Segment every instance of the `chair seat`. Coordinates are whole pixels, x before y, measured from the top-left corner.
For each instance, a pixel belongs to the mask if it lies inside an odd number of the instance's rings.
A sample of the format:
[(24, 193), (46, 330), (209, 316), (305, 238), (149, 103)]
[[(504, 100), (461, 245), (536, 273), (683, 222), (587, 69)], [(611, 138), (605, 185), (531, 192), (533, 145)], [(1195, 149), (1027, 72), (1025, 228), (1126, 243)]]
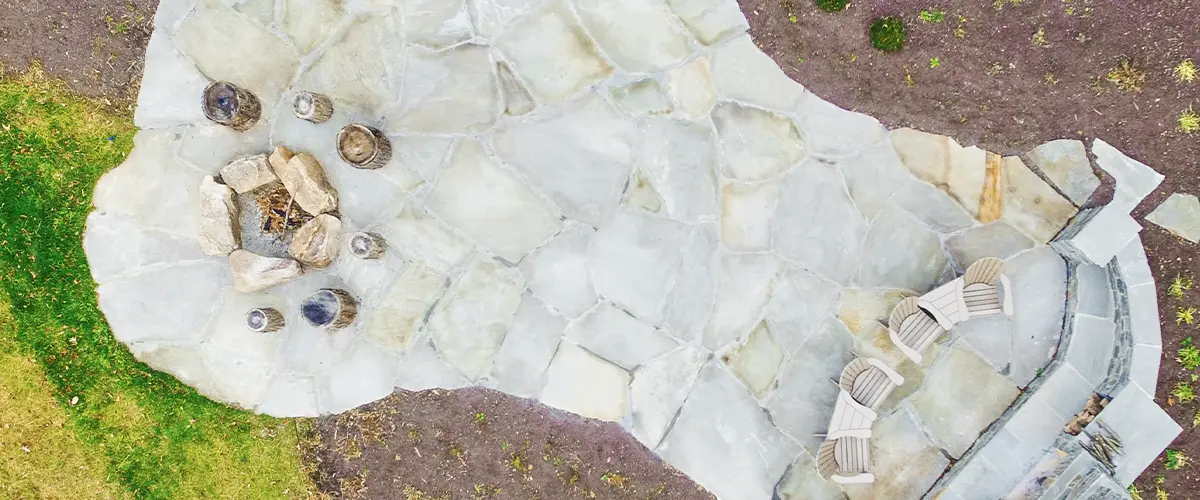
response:
[(992, 285), (981, 283), (975, 283), (965, 287), (963, 291), (963, 299), (970, 317), (975, 317), (987, 315), (999, 314), (1003, 311), (997, 288)]
[(852, 437), (845, 437), (837, 440), (834, 447), (834, 453), (839, 472), (850, 473), (861, 473), (870, 471), (870, 444), (869, 439)]
[(898, 333), (900, 340), (915, 351), (919, 352), (923, 352), (944, 330), (934, 319), (923, 313), (919, 313), (911, 316), (904, 321)]
[(866, 370), (855, 379), (851, 393), (854, 399), (865, 406), (873, 409), (877, 408), (892, 391), (895, 385), (882, 370), (873, 368)]

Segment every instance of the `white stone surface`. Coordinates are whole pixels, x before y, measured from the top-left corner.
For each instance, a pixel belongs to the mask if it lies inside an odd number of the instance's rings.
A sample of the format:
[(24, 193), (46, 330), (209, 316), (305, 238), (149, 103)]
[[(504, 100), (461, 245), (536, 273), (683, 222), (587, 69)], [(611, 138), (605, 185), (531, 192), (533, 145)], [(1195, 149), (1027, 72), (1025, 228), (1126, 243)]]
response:
[(565, 338), (603, 359), (631, 371), (650, 360), (674, 349), (677, 345), (676, 341), (655, 328), (645, 324), (607, 303), (601, 304), (567, 328)]
[[(207, 121), (198, 101), (209, 81), (176, 47), (171, 38), (163, 30), (156, 30), (151, 36), (146, 48), (146, 64), (139, 91), (134, 117), (134, 124), (143, 129), (161, 128), (179, 124), (193, 124)], [(166, 12), (165, 6), (159, 10)]]
[(1146, 220), (1159, 226), (1179, 237), (1194, 243), (1200, 242), (1200, 200), (1194, 195), (1178, 193), (1173, 193), (1170, 197), (1146, 217)]
[(639, 162), (655, 190), (662, 198), (664, 215), (685, 222), (713, 219), (719, 210), (717, 196), (718, 175), (717, 142), (713, 129), (707, 125), (666, 118), (648, 118), (640, 123), (641, 139)]
[[(562, 0), (549, 0), (539, 11), (525, 18), (496, 41), (496, 45), (512, 64), (515, 71), (530, 86), (533, 93), (545, 104), (566, 100), (585, 88), (606, 78), (614, 71), (611, 65), (600, 57), (594, 42), (585, 33), (579, 21)], [(480, 0), (480, 3), (489, 3), (489, 0)]]
[(439, 353), (468, 380), (474, 380), (485, 374), (508, 332), (521, 299), (524, 283), (518, 271), (503, 266), (494, 260), (484, 257), (476, 257), (470, 262), (462, 275), (451, 284), (445, 295), (434, 308), (429, 318), (429, 330)]
[(685, 345), (646, 363), (634, 372), (630, 390), (633, 412), (631, 433), (645, 446), (652, 449), (658, 446), (690, 392), (703, 364), (707, 358), (707, 353), (695, 347)]
[(668, 0), (668, 4), (672, 10), (687, 26), (701, 43), (708, 45), (713, 45), (734, 35), (748, 30), (749, 26), (737, 3), (729, 0)]
[(405, 350), (417, 336), (431, 307), (442, 295), (446, 288), (446, 277), (424, 266), (415, 264), (407, 266), (388, 292), (382, 297), (378, 306), (367, 314), (365, 320), (365, 337), (380, 346), (399, 350)]
[(517, 310), (511, 330), (497, 354), (486, 384), (507, 393), (523, 397), (536, 397), (544, 382), (544, 375), (561, 341), (568, 321), (555, 314), (538, 298), (526, 294)]
[(791, 172), (782, 180), (779, 203), (773, 224), (775, 247), (782, 255), (798, 265), (837, 283), (847, 284), (857, 268), (861, 246), (868, 226), (847, 195), (837, 171), (829, 165), (809, 159)]
[(680, 250), (687, 235), (686, 227), (679, 223), (643, 214), (621, 211), (594, 235), (588, 254), (588, 266), (597, 292), (644, 321), (653, 324), (659, 323), (675, 269), (681, 258)]
[(262, 256), (246, 250), (235, 250), (229, 257), (229, 266), (231, 270), (234, 287), (243, 292), (248, 293), (260, 292), (295, 279), (301, 276), (302, 272), (301, 264), (297, 261), (289, 258), (277, 258)]
[(709, 362), (702, 370), (672, 429), (656, 450), (668, 462), (720, 498), (770, 498), (774, 485), (800, 450), (798, 444), (775, 428), (754, 399), (729, 372), (716, 363)]
[(724, 253), (719, 256), (714, 268), (715, 296), (713, 309), (703, 336), (703, 346), (715, 351), (749, 335), (769, 298), (778, 276), (783, 268), (783, 262), (777, 257), (767, 254), (732, 254)]
[(597, 298), (587, 267), (587, 255), (590, 242), (596, 231), (579, 223), (568, 223), (558, 235), (521, 261), (520, 268), (531, 291), (548, 305), (567, 317), (576, 318), (597, 303)]
[(399, 78), (403, 70), (406, 50), (401, 42), (402, 36), (398, 27), (399, 20), (388, 16), (361, 16), (330, 43), (323, 53), (300, 77), (300, 89), (325, 94), (336, 100), (337, 107), (354, 107), (372, 117), (383, 113), (399, 94)]
[(460, 143), (426, 201), (431, 210), (449, 224), (505, 259), (516, 262), (560, 229), (560, 216), (552, 206), (489, 156), (479, 142), (467, 140)]
[(637, 144), (637, 127), (619, 114), (599, 96), (593, 95), (564, 105), (539, 115), (535, 120), (502, 127), (496, 133), (493, 144), (496, 154), (519, 171), (548, 194), (567, 217), (597, 226), (606, 219), (616, 205), (636, 158)]
[(663, 115), (671, 113), (673, 106), (663, 87), (656, 79), (646, 78), (627, 84), (618, 86), (614, 85), (609, 88), (609, 96), (615, 107), (624, 113), (635, 118), (653, 115)]
[(728, 165), (728, 173), (737, 180), (750, 182), (763, 180), (777, 175), (802, 160), (805, 151), (800, 134), (791, 119), (785, 116), (733, 103), (720, 103), (712, 113)]
[(629, 410), (629, 386), (631, 377), (629, 373), (617, 366), (607, 362), (569, 341), (561, 343), (546, 374), (546, 384), (538, 398), (542, 403), (586, 417), (606, 421), (617, 421), (625, 418)]
[[(120, 280), (114, 280), (97, 288), (100, 309), (104, 314), (119, 341), (129, 343), (147, 341), (189, 341), (198, 339), (217, 305), (221, 289), (229, 284), (228, 271), (214, 259), (172, 266), (156, 266)], [(188, 283), (192, 286), (182, 287), (179, 283)]]
[[(449, 50), (436, 52), (414, 48), (408, 55), (402, 86), (404, 90), (398, 107), (389, 113), (387, 124), (390, 131), (403, 132), (449, 134), (454, 133), (477, 133), (489, 129), (499, 115), (500, 97), (497, 79), (486, 47), (475, 45), (466, 45)], [(428, 3), (452, 3), (436, 0)]]
[(594, 37), (602, 50), (621, 68), (630, 72), (649, 72), (665, 69), (686, 58), (691, 52), (689, 45), (690, 38), (684, 27), (678, 24), (664, 2), (653, 0), (576, 0), (574, 4), (585, 26)]
[(701, 56), (686, 64), (680, 66), (667, 73), (667, 88), (673, 103), (682, 116), (690, 120), (696, 120), (706, 117), (716, 103), (717, 95), (712, 79), (712, 70), (710, 60), (705, 57)]
[(747, 34), (722, 45), (712, 53), (712, 73), (717, 93), (723, 99), (734, 100), (786, 113), (795, 112), (807, 95), (803, 86), (786, 76), (770, 57), (763, 53)]
[[(339, 0), (282, 0), (281, 16), (279, 25), (281, 29), (288, 37), (301, 55), (308, 54), (331, 36), (345, 15), (344, 9)], [(240, 7), (247, 5), (251, 2), (244, 2)], [(270, 17), (274, 17), (274, 8)]]
[(771, 246), (771, 225), (778, 202), (780, 187), (778, 183), (767, 182), (747, 185), (727, 182), (722, 187), (722, 241), (731, 250), (749, 252), (770, 250)]
[(435, 50), (442, 49), (471, 38), (472, 34), (472, 26), (464, 0), (404, 0), (401, 9), (403, 13), (404, 36), (412, 43)]

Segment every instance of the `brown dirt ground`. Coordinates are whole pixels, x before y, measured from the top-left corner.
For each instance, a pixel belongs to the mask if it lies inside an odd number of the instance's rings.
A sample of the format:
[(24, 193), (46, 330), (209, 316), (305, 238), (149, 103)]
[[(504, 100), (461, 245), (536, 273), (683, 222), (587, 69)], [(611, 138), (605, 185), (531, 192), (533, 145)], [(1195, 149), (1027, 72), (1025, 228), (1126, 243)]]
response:
[(322, 445), (309, 451), (317, 466), (313, 477), (320, 489), (338, 498), (426, 500), (491, 499), (622, 499), (653, 500), (714, 498), (680, 473), (658, 459), (617, 425), (588, 420), (540, 405), (532, 400), (516, 398), (491, 390), (477, 388), (454, 391), (399, 392), (379, 402), (337, 416), (318, 419), (317, 430)]
[[(875, 116), (890, 127), (908, 126), (954, 137), (965, 145), (975, 144), (1000, 154), (1020, 154), (1043, 142), (1057, 138), (1102, 139), (1166, 175), (1165, 183), (1141, 205), (1135, 215), (1143, 216), (1176, 191), (1200, 194), (1197, 162), (1200, 157), (1200, 133), (1188, 135), (1176, 130), (1176, 118), (1191, 106), (1200, 109), (1200, 79), (1188, 85), (1173, 78), (1172, 68), (1188, 57), (1200, 64), (1200, 2), (1189, 0), (1155, 0), (1115, 2), (1096, 0), (861, 0), (838, 14), (818, 10), (813, 0), (739, 0), (751, 23), (751, 35), (789, 74), (819, 96), (841, 106)], [(1200, 327), (1175, 324), (1175, 312), (1181, 307), (1200, 306), (1200, 286), (1181, 301), (1166, 296), (1166, 288), (1176, 275), (1200, 277), (1199, 248), (1143, 220), (1143, 238), (1159, 287), (1165, 350), (1157, 399), (1186, 430), (1170, 447), (1200, 459), (1200, 434), (1191, 427), (1200, 403), (1174, 401), (1169, 393), (1180, 382), (1197, 385), (1175, 359), (1180, 340), (1193, 335), (1200, 341)], [(1166, 492), (1191, 499), (1200, 488), (1200, 472), (1192, 465), (1168, 472), (1160, 460), (1146, 471), (1136, 484), (1151, 499), (1160, 476)], [(872, 19), (885, 15), (900, 15), (908, 25), (909, 43), (903, 51), (889, 55), (871, 48), (866, 30)], [(1126, 60), (1146, 75), (1140, 90), (1122, 91), (1106, 77)], [(933, 6), (945, 11), (944, 22), (926, 23), (918, 15)], [(931, 69), (932, 57), (941, 64)]]
[(158, 0), (0, 0), (0, 72), (24, 72), (31, 61), (38, 61), (45, 71), (65, 81), (71, 89), (85, 95), (102, 98), (112, 105), (127, 107), (135, 101), (142, 72), (144, 49), (149, 37)]

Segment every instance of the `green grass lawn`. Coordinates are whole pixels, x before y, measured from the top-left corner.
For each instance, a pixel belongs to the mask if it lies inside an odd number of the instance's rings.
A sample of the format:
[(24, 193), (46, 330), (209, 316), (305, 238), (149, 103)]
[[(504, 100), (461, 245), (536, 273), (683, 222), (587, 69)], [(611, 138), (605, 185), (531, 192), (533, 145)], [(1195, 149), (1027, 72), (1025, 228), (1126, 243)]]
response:
[[(305, 422), (264, 417), (216, 404), (175, 380), (136, 361), (113, 337), (99, 309), (81, 241), (96, 179), (123, 160), (131, 148), (134, 129), (129, 115), (110, 112), (97, 104), (72, 95), (59, 84), (46, 80), (36, 69), (28, 75), (0, 80), (0, 288), (11, 303), (11, 328), (0, 329), (44, 374), (49, 397), (66, 416), (63, 426), (78, 440), (60, 445), (79, 447), (85, 459), (103, 464), (105, 471), (95, 471), (115, 488), (113, 495), (159, 499), (210, 498), (302, 498), (316, 495), (302, 465), (298, 444)], [(73, 498), (103, 498), (107, 494), (102, 490), (75, 491)], [(0, 478), (11, 472), (12, 464), (0, 463)], [(10, 379), (8, 363), (0, 368), (0, 380)], [(36, 492), (40, 486), (32, 483), (26, 491)]]

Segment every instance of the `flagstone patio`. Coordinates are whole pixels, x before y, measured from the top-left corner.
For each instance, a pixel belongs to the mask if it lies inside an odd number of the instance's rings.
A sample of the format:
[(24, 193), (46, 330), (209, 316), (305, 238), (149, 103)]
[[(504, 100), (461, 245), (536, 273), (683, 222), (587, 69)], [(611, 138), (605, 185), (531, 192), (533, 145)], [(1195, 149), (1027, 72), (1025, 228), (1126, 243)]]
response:
[[(946, 486), (1020, 406), (1055, 373), (1080, 372), (1082, 381), (1030, 426), (1049, 440), (1078, 409), (1071, 401), (1105, 386), (1120, 355), (1123, 302), (1124, 278), (1066, 246), (1050, 246), (1098, 184), (1081, 142), (1052, 143), (1021, 159), (961, 146), (952, 139), (908, 129), (888, 130), (871, 117), (839, 109), (786, 77), (746, 34), (747, 23), (733, 0), (305, 0), (162, 0), (134, 121), (140, 127), (130, 159), (100, 180), (84, 240), (101, 304), (115, 334), (139, 359), (219, 401), (279, 417), (341, 413), (395, 391), (484, 385), (593, 418), (618, 422), (650, 448), (722, 499), (809, 498), (919, 498)], [(202, 252), (201, 182), (245, 155), (271, 153), (277, 145), (315, 157), (335, 191), (339, 250), (330, 265), (257, 293), (236, 290), (229, 258)], [(966, 322), (936, 343), (918, 367), (887, 339), (885, 319), (898, 300), (930, 291), (984, 256), (1005, 258), (1016, 314)], [(856, 354), (882, 359), (908, 380), (884, 404), (874, 430), (875, 484), (842, 488), (819, 478), (813, 460), (838, 394), (833, 379)], [(199, 106), (204, 87), (216, 80), (233, 82), (258, 96), (264, 112), (255, 127), (242, 133), (207, 121)], [(353, 168), (334, 149), (338, 131), (352, 122), (373, 125), (388, 135), (394, 157), (378, 171)], [(1082, 273), (1100, 273), (1084, 290), (1110, 300), (1083, 304), (1111, 333), (1058, 368), (1078, 303), (1067, 295)], [(323, 287), (346, 290), (359, 302), (356, 322), (333, 333), (310, 326), (300, 315), (300, 301)], [(332, 119), (316, 125), (293, 115), (292, 96), (301, 90), (325, 94), (335, 104)], [(349, 253), (349, 238), (358, 231), (379, 234), (388, 243), (384, 258), (364, 260)], [(269, 307), (284, 313), (285, 327), (272, 333), (250, 333), (243, 321), (248, 310)], [(1028, 465), (1013, 472), (1014, 486), (1046, 448), (1030, 444)], [(1134, 376), (1152, 385), (1158, 366)]]

